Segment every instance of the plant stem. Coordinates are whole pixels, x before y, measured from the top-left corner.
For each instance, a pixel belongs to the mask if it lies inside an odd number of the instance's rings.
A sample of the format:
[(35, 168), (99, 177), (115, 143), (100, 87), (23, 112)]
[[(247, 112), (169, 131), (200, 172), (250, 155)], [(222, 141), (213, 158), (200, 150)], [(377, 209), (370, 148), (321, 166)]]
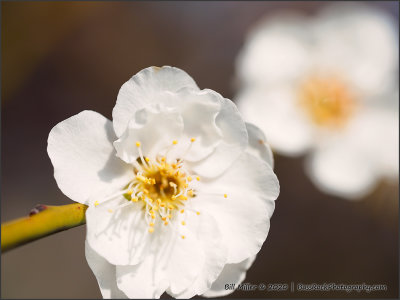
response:
[(1, 224), (1, 249), (2, 253), (14, 248), (55, 233), (85, 224), (85, 212), (88, 206), (81, 204), (68, 204), (70, 205), (55, 206), (38, 205), (33, 209), (28, 217), (21, 218)]

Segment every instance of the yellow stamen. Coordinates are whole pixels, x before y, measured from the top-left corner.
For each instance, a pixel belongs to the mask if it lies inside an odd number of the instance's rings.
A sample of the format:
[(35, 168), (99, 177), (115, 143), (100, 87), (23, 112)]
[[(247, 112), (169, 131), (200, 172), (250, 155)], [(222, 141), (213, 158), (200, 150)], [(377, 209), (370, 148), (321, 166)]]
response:
[(141, 144), (138, 140), (136, 143), (136, 147), (140, 147), (141, 145)]
[(187, 193), (191, 198), (192, 196), (193, 198), (194, 194), (193, 190), (189, 190)]
[(97, 201), (95, 201), (94, 205), (97, 206), (99, 205), (99, 202)]
[(183, 209), (179, 212), (183, 214), (184, 213), (184, 209)]
[(154, 232), (154, 228), (152, 227), (151, 227), (148, 229), (149, 233), (153, 233)]
[(196, 176), (196, 180), (199, 181), (200, 181), (200, 177), (198, 176)]
[(108, 212), (111, 213), (114, 211), (112, 209), (108, 209)]
[(154, 226), (154, 223), (152, 222), (148, 225), (152, 227)]
[(183, 235), (180, 237), (183, 239), (185, 239), (185, 236)]
[(181, 223), (182, 225), (186, 225), (185, 221), (182, 221)]
[(198, 215), (200, 215), (200, 212), (198, 211), (195, 213)]
[(168, 225), (168, 221), (165, 221), (164, 224), (165, 226)]
[(191, 142), (195, 142), (196, 139), (195, 138), (191, 138), (190, 142), (191, 140)]
[(179, 142), (177, 140), (173, 140), (172, 144), (173, 142), (173, 145), (175, 145)]
[(145, 157), (145, 161), (148, 162), (151, 160), (147, 157)]
[(132, 195), (133, 191), (134, 190), (128, 190), (127, 193), (127, 195)]
[(227, 198), (229, 196), (226, 194), (224, 194), (224, 198)]
[(190, 183), (192, 181), (192, 177), (190, 176), (188, 176), (187, 179)]

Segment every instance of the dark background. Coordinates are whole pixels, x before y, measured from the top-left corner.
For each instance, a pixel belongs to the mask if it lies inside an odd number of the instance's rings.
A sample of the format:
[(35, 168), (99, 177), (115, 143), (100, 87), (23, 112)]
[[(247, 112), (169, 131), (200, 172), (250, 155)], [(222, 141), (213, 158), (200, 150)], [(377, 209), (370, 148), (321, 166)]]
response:
[[(38, 203), (57, 205), (72, 203), (58, 188), (53, 176), (53, 169), (46, 150), (48, 133), (57, 123), (85, 109), (95, 110), (109, 118), (120, 86), (141, 69), (150, 66), (172, 65), (184, 69), (193, 77), (201, 88), (211, 88), (232, 99), (234, 95), (234, 63), (249, 28), (262, 16), (287, 8), (311, 15), (330, 2), (77, 2), (2, 2), (1, 40), (2, 44), (1, 187), (1, 214), (2, 222), (26, 215)], [(303, 172), (303, 158), (293, 159), (275, 155), (276, 165), (275, 169), (280, 181), (281, 191), (271, 223), (270, 233), (255, 263), (248, 273), (245, 282), (256, 283), (319, 283), (330, 282), (351, 284), (362, 283), (388, 285), (388, 291), (367, 293), (325, 292), (235, 292), (231, 297), (261, 298), (272, 297), (399, 297), (398, 252), (398, 182), (381, 182), (373, 194), (358, 202), (352, 202), (323, 194), (314, 187)], [(1, 255), (1, 298), (101, 298), (95, 278), (88, 266), (84, 256), (85, 227), (83, 226), (31, 243)], [(369, 5), (387, 12), (398, 20), (398, 2), (376, 2)]]

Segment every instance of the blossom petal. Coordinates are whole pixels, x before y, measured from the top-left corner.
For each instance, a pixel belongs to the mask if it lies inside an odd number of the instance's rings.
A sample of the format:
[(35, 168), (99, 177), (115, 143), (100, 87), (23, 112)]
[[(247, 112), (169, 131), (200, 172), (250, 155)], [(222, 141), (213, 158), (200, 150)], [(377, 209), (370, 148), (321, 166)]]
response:
[(235, 284), (235, 288), (241, 283), (242, 283), (245, 278), (247, 271), (255, 260), (256, 256), (247, 259), (239, 263), (233, 264), (227, 264), (215, 282), (214, 282), (209, 290), (202, 294), (202, 296), (209, 297), (211, 298), (225, 296), (235, 291), (232, 289), (226, 289), (225, 286), (227, 284)]
[(251, 123), (257, 126), (264, 132), (273, 151), (276, 151), (291, 156), (297, 156), (302, 154), (312, 146), (313, 142), (313, 129), (312, 125), (306, 116), (302, 114), (300, 108), (296, 102), (296, 96), (293, 90), (290, 86), (279, 86), (266, 90), (262, 88), (249, 88), (242, 91), (238, 96), (236, 100), (239, 108), (246, 120), (251, 120)]
[(154, 254), (152, 252), (140, 263), (136, 265), (118, 266), (116, 267), (118, 288), (125, 292), (128, 297), (132, 299), (158, 299), (164, 293), (168, 286), (169, 282), (165, 274), (165, 270), (159, 266), (162, 262), (158, 262)]
[(220, 133), (221, 137), (213, 152), (203, 160), (195, 162), (189, 164), (190, 168), (200, 175), (207, 177), (215, 177), (223, 173), (240, 155), (246, 148), (248, 143), (248, 136), (245, 124), (235, 104), (231, 100), (224, 98), (216, 92), (209, 90), (202, 90), (219, 102), (220, 109), (215, 118), (215, 125)]
[(205, 262), (200, 274), (197, 277), (193, 284), (180, 294), (172, 294), (176, 298), (190, 298), (196, 295), (202, 294), (209, 289), (223, 269), (226, 262), (226, 258), (227, 250), (221, 239), (221, 235), (216, 222), (213, 217), (205, 213), (198, 216), (193, 213), (190, 213), (191, 215), (187, 217), (187, 226), (190, 233), (188, 234), (196, 234), (197, 238), (200, 242), (205, 255)]
[(150, 107), (139, 110), (136, 114), (135, 118), (130, 121), (127, 129), (121, 137), (113, 143), (117, 151), (117, 155), (126, 162), (133, 163), (139, 156), (139, 148), (135, 145), (138, 140), (141, 144), (140, 148), (144, 156), (154, 159), (161, 151), (166, 149), (170, 144), (171, 146), (173, 140), (177, 140), (181, 136), (183, 128), (183, 123), (182, 118), (178, 112), (170, 110), (164, 107)]
[(246, 123), (246, 127), (248, 132), (249, 142), (247, 151), (251, 154), (263, 160), (269, 164), (273, 169), (274, 165), (274, 161), (272, 152), (268, 144), (267, 145), (267, 140), (264, 133), (256, 126), (250, 123)]
[(304, 19), (297, 15), (291, 14), (282, 14), (269, 17), (258, 25), (248, 36), (247, 41), (242, 51), (239, 55), (236, 64), (239, 77), (245, 84), (250, 86), (254, 85), (275, 84), (279, 82), (297, 79), (300, 76), (308, 69), (310, 60), (308, 41), (308, 22)]
[(54, 175), (58, 185), (62, 192), (73, 200), (84, 204), (88, 204), (88, 200), (94, 192), (104, 191), (103, 195), (111, 192), (127, 183), (131, 174), (130, 167), (115, 156), (115, 152), (112, 142), (116, 139), (111, 122), (101, 115), (93, 111), (84, 111), (67, 119), (54, 126), (49, 135), (47, 151), (54, 167)]
[(359, 199), (372, 191), (378, 178), (383, 175), (390, 177), (396, 177), (398, 173), (398, 149), (399, 145), (398, 130), (398, 114), (391, 111), (383, 111), (376, 109), (365, 109), (357, 115), (344, 133), (320, 145), (312, 155), (306, 160), (306, 170), (313, 182), (324, 192), (350, 199)]
[(97, 281), (99, 285), (102, 296), (106, 299), (113, 299), (117, 298), (122, 299), (126, 299), (127, 297), (122, 291), (118, 289), (116, 279), (116, 267), (110, 263), (92, 249), (86, 240), (85, 245), (85, 254), (88, 264), (96, 277)]
[(315, 21), (313, 28), (316, 38), (316, 53), (315, 58), (321, 67), (346, 76), (356, 87), (368, 94), (381, 92), (387, 89), (388, 85), (398, 73), (398, 25), (395, 20), (385, 13), (360, 3), (341, 3), (331, 5), (324, 9)]
[(92, 248), (111, 263), (115, 265), (134, 265), (143, 260), (147, 253), (148, 248), (151, 246), (154, 236), (148, 232), (148, 226), (144, 218), (142, 208), (139, 203), (133, 203), (124, 199), (118, 199), (106, 202), (97, 206), (91, 206), (86, 210), (87, 232), (87, 241)]
[[(277, 197), (279, 193), (279, 183), (270, 166), (265, 162), (245, 152), (224, 174), (214, 180), (201, 182), (198, 191), (198, 195), (191, 201), (193, 208), (201, 213), (206, 211), (214, 217), (221, 231), (224, 244), (228, 247), (228, 258), (227, 263), (238, 263), (256, 254), (260, 249), (267, 236), (269, 229), (269, 220), (274, 210), (275, 205), (274, 201)], [(227, 194), (227, 199), (222, 195)]]
[(156, 67), (150, 67), (142, 70), (135, 75), (121, 87), (118, 95), (116, 104), (112, 112), (114, 129), (118, 137), (122, 135), (128, 125), (129, 121), (132, 119), (136, 112), (150, 104), (161, 103), (163, 98), (160, 97), (160, 93), (167, 91), (175, 92), (184, 87), (189, 87), (193, 89), (198, 89), (198, 88), (195, 82), (187, 73), (180, 69), (174, 67), (164, 66), (160, 68)]

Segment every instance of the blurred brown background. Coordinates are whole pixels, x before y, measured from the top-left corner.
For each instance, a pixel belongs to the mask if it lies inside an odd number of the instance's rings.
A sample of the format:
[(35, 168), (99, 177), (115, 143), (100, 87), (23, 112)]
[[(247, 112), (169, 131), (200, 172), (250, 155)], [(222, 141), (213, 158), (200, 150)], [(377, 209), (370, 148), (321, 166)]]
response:
[[(211, 88), (229, 98), (233, 97), (234, 60), (243, 43), (246, 32), (264, 14), (273, 14), (278, 10), (289, 8), (312, 15), (329, 2), (153, 2), (2, 2), (2, 59), (1, 214), (2, 222), (25, 215), (38, 203), (58, 205), (72, 202), (58, 190), (53, 174), (53, 169), (46, 151), (48, 133), (55, 124), (85, 109), (95, 110), (110, 118), (120, 86), (141, 69), (153, 65), (171, 65), (184, 69), (193, 77), (201, 88)], [(230, 296), (238, 298), (297, 297), (399, 297), (398, 222), (398, 183), (382, 182), (374, 193), (362, 201), (351, 202), (323, 194), (314, 187), (304, 174), (302, 160), (275, 156), (277, 173), (281, 186), (281, 194), (277, 201), (269, 235), (253, 267), (249, 270), (245, 282), (256, 283), (352, 283), (387, 284), (387, 292), (356, 293), (334, 292), (236, 292)], [(101, 298), (96, 281), (87, 264), (84, 255), (85, 226), (83, 226), (32, 243), (1, 255), (1, 298)], [(399, 3), (382, 1), (369, 4), (388, 13), (398, 20)]]

